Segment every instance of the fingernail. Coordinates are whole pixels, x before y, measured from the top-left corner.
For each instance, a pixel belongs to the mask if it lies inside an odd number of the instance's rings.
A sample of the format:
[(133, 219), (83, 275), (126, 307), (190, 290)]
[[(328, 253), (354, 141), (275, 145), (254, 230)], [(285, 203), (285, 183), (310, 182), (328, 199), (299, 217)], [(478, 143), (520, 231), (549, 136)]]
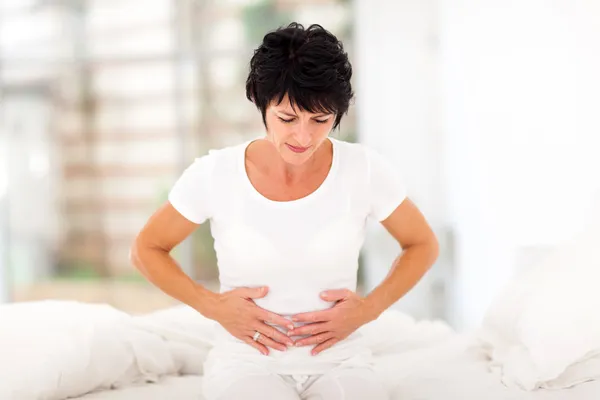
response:
[(292, 330), (293, 328), (294, 330), (294, 325), (288, 325), (288, 329)]
[(295, 317), (290, 318), (293, 320), (291, 321), (295, 321), (295, 322), (299, 320)]
[(285, 334), (287, 334), (287, 336), (292, 336), (293, 332), (294, 331), (289, 330), (291, 331), (289, 331)]

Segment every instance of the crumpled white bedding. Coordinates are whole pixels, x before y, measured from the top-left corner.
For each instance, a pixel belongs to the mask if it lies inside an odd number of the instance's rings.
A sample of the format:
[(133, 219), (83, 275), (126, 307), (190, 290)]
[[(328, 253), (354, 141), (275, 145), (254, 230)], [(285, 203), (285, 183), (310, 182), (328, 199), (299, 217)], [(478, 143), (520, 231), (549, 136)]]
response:
[(385, 376), (386, 381), (395, 383), (391, 391), (391, 400), (544, 400), (593, 400), (600, 399), (600, 381), (589, 382), (567, 389), (526, 391), (517, 387), (508, 387), (502, 383), (500, 371), (490, 370), (488, 356), (485, 350), (479, 346), (476, 337), (470, 334), (461, 334), (427, 347), (413, 350), (402, 354), (381, 356), (376, 363), (379, 372)]
[[(184, 374), (202, 374), (202, 363), (211, 346), (213, 321), (208, 320), (187, 306), (180, 306), (142, 316), (131, 316), (106, 305), (59, 301), (36, 302), (0, 305), (0, 377), (0, 399), (39, 400), (58, 400), (100, 390), (157, 381), (162, 377)], [(398, 311), (387, 311), (379, 319), (361, 328), (376, 354), (386, 354), (424, 347), (451, 337), (453, 332), (445, 323), (428, 321), (418, 322)]]
[(115, 390), (110, 390), (96, 391), (77, 398), (73, 398), (73, 400), (163, 400), (167, 399), (182, 400), (204, 400), (202, 389), (203, 375), (182, 375), (180, 376), (165, 376), (158, 381), (146, 384), (139, 384), (131, 385)]
[(497, 296), (486, 314), (479, 336), (487, 347), (494, 366), (502, 376), (502, 382), (508, 386), (531, 390), (539, 388), (562, 389), (588, 381), (600, 379), (600, 292), (597, 287), (600, 280), (600, 194), (584, 227), (578, 234), (548, 252), (547, 256), (518, 272)]
[[(0, 306), (0, 399), (61, 399), (82, 394), (94, 389), (116, 387), (138, 382), (154, 380), (163, 375), (177, 373), (178, 359), (165, 340), (158, 335), (137, 327), (134, 318), (107, 305), (57, 301), (8, 304)], [(191, 354), (198, 354), (197, 350), (190, 345)]]
[[(401, 353), (378, 356), (377, 369), (387, 381), (394, 384), (390, 391), (390, 400), (578, 400), (595, 400), (600, 398), (600, 381), (588, 382), (569, 389), (555, 390), (539, 390), (531, 392), (503, 385), (499, 374), (489, 370), (489, 361), (483, 348), (474, 345), (473, 337), (469, 335), (452, 335), (452, 338), (442, 340), (433, 345), (414, 349), (407, 349)], [(202, 375), (187, 375), (185, 376), (169, 376), (162, 379), (157, 383), (128, 387), (118, 390), (97, 392), (78, 398), (78, 400), (162, 400), (166, 398), (173, 398), (179, 400), (202, 400)]]
[[(86, 400), (97, 400), (136, 399), (150, 400), (163, 393), (181, 393), (180, 399), (199, 399), (203, 360), (211, 347), (213, 323), (185, 305), (141, 316), (131, 316), (107, 305), (57, 301), (0, 305), (0, 399), (31, 400), (59, 400), (81, 396)], [(565, 390), (528, 392), (503, 385), (501, 374), (490, 369), (489, 354), (475, 335), (456, 334), (446, 323), (433, 321), (418, 321), (398, 311), (388, 310), (377, 320), (360, 328), (376, 357), (376, 368), (387, 384), (393, 399), (436, 399), (539, 400), (571, 399), (584, 400), (600, 398), (600, 381)], [(101, 392), (111, 388), (121, 388), (115, 391)], [(160, 382), (154, 385), (143, 385), (148, 382)]]

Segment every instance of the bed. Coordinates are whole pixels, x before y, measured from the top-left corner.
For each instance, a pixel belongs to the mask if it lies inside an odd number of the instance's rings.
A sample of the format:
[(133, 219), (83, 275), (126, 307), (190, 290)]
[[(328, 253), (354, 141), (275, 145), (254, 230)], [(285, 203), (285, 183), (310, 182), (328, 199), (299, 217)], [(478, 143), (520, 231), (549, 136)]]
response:
[[(396, 387), (391, 391), (393, 400), (451, 400), (455, 399), (466, 400), (593, 400), (600, 398), (600, 381), (593, 381), (581, 384), (571, 388), (556, 390), (539, 390), (531, 392), (515, 388), (509, 388), (500, 382), (499, 375), (488, 372), (486, 358), (468, 346), (469, 340), (462, 336), (456, 335), (450, 340), (437, 348), (416, 350), (407, 355), (399, 364), (397, 359), (389, 362), (397, 368), (401, 364), (405, 367), (394, 370), (398, 375)], [(190, 376), (167, 377), (155, 383), (93, 393), (77, 398), (79, 400), (161, 400), (167, 398), (182, 400), (201, 400), (202, 376)], [(416, 369), (414, 359), (418, 359), (419, 365)], [(382, 359), (381, 367), (385, 367), (385, 360)]]
[[(418, 321), (399, 311), (387, 310), (377, 320), (359, 328), (376, 358), (376, 369), (388, 386), (392, 399), (405, 400), (525, 400), (600, 400), (600, 315), (597, 311), (600, 295), (597, 285), (600, 280), (600, 217), (583, 235), (559, 248), (545, 259), (516, 275), (497, 296), (489, 308), (480, 327), (470, 333), (457, 333), (442, 321)], [(106, 305), (51, 300), (47, 301), (0, 305), (0, 400), (63, 400), (69, 398), (86, 400), (179, 399), (201, 399), (203, 362), (212, 345), (214, 323), (187, 306), (178, 306), (144, 315), (130, 315)]]
[[(56, 301), (44, 301), (0, 306), (0, 351), (4, 361), (0, 362), (0, 373), (4, 378), (0, 384), (0, 398), (20, 400), (60, 400), (70, 398), (82, 400), (147, 400), (168, 398), (202, 400), (202, 362), (211, 346), (212, 323), (187, 306), (179, 306), (142, 316), (132, 316), (106, 305)], [(362, 328), (377, 358), (376, 367), (387, 383), (393, 399), (412, 400), (460, 399), (513, 400), (529, 399), (536, 400), (588, 400), (600, 398), (600, 381), (587, 370), (586, 381), (547, 381), (560, 383), (552, 389), (527, 390), (506, 380), (500, 370), (492, 368), (491, 352), (479, 334), (458, 334), (442, 321), (418, 321), (398, 311), (389, 310), (378, 319)]]
[(75, 398), (79, 400), (162, 400), (166, 399), (189, 400), (202, 400), (202, 376), (194, 375), (189, 375), (185, 376), (168, 376), (155, 383), (140, 385), (135, 385), (116, 390), (105, 390), (92, 393)]

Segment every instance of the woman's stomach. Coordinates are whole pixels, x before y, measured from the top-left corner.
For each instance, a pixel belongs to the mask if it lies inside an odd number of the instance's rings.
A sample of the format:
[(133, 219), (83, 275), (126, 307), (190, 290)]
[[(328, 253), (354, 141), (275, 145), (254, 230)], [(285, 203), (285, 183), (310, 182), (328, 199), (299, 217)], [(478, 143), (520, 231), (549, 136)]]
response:
[(356, 279), (337, 280), (329, 282), (312, 282), (304, 276), (304, 278), (280, 280), (276, 282), (270, 279), (266, 279), (254, 282), (250, 285), (238, 286), (233, 285), (229, 286), (222, 282), (220, 290), (221, 293), (233, 290), (237, 287), (267, 287), (268, 289), (264, 297), (252, 299), (257, 306), (263, 309), (281, 316), (289, 320), (295, 315), (305, 313), (323, 311), (331, 308), (335, 306), (335, 302), (326, 301), (321, 298), (321, 292), (334, 289), (347, 289), (352, 291), (356, 290)]
[[(270, 365), (279, 373), (294, 371), (293, 373), (309, 370), (314, 372), (320, 368), (326, 369), (338, 364), (352, 356), (365, 351), (361, 346), (360, 335), (358, 331), (316, 356), (310, 354), (315, 345), (311, 345), (295, 347), (293, 346), (287, 347), (285, 351), (269, 348), (269, 353), (266, 357), (256, 349), (240, 339), (233, 336), (221, 326), (217, 324), (215, 351), (221, 354), (244, 359), (250, 359), (254, 362), (264, 362)], [(261, 308), (277, 314), (287, 319), (297, 328), (307, 323), (291, 321), (292, 316), (301, 313), (321, 311), (334, 307), (335, 303), (322, 300), (319, 295), (326, 288), (314, 288), (310, 289), (301, 285), (294, 287), (289, 286), (284, 288), (270, 287), (268, 292), (263, 298), (253, 299), (256, 305)], [(285, 334), (288, 329), (282, 326), (265, 322), (267, 325), (271, 325)], [(222, 285), (220, 292), (227, 292), (235, 288)], [(310, 336), (308, 335), (291, 336), (294, 341)], [(352, 287), (346, 287), (351, 290), (356, 290)]]
[[(286, 287), (284, 288), (270, 287), (265, 297), (253, 299), (254, 303), (259, 307), (270, 312), (277, 314), (288, 320), (296, 327), (302, 326), (306, 323), (291, 321), (292, 317), (297, 314), (309, 312), (315, 312), (329, 309), (334, 306), (334, 302), (324, 301), (320, 296), (321, 289), (309, 289), (299, 285), (295, 287)], [(265, 323), (274, 327), (286, 334), (288, 329), (279, 325), (266, 322)], [(233, 287), (221, 286), (221, 293), (235, 289)], [(292, 340), (297, 340), (306, 336), (292, 336)]]

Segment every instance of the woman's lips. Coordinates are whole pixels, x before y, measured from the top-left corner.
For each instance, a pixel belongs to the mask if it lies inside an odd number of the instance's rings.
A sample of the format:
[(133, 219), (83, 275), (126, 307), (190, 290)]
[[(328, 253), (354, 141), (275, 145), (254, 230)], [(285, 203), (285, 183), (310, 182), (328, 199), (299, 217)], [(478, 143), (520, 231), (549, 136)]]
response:
[(302, 153), (309, 149), (308, 148), (307, 146), (306, 148), (293, 146), (292, 145), (286, 143), (286, 144), (290, 150), (296, 153)]

